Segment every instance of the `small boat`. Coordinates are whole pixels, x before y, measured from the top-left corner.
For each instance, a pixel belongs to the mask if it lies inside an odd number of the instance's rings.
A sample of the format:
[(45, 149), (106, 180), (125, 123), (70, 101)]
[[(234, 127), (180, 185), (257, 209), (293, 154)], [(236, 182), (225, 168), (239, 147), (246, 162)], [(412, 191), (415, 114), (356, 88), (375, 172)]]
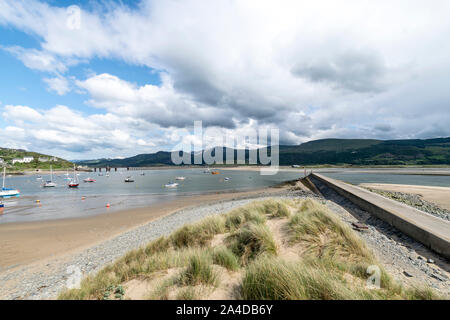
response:
[(176, 183), (169, 183), (164, 185), (166, 186), (164, 187), (169, 188), (175, 188), (180, 184)]
[(211, 174), (213, 175), (217, 175), (221, 173), (218, 171), (212, 171)]
[(17, 197), (20, 195), (20, 191), (15, 189), (5, 187), (6, 173), (6, 167), (4, 167), (3, 174), (3, 181), (2, 188), (0, 191), (0, 198), (6, 198)]
[(56, 183), (55, 183), (50, 180), (49, 180), (47, 181), (43, 184), (44, 189), (45, 188), (54, 187), (56, 187)]
[(4, 206), (3, 202), (0, 201), (0, 214), (3, 214), (4, 208)]
[(98, 176), (103, 176), (103, 173), (99, 173)]
[(186, 178), (182, 176), (179, 176), (174, 179), (182, 181), (186, 179)]
[(224, 180), (225, 181), (229, 181), (231, 179), (229, 177), (225, 177)]
[(142, 176), (145, 176), (145, 173), (143, 172), (139, 174)]
[(129, 183), (134, 182), (134, 179), (130, 176), (128, 177), (123, 181)]
[(110, 176), (107, 172), (106, 177), (110, 177)]
[(96, 182), (96, 180), (92, 178), (89, 177), (83, 180), (85, 183), (91, 183)]
[(52, 166), (50, 166), (50, 180), (46, 181), (43, 185), (44, 188), (55, 187), (56, 187), (56, 183), (53, 182), (53, 175)]
[(79, 185), (75, 171), (75, 166), (73, 172), (74, 176), (68, 184), (68, 187), (71, 188), (77, 188)]

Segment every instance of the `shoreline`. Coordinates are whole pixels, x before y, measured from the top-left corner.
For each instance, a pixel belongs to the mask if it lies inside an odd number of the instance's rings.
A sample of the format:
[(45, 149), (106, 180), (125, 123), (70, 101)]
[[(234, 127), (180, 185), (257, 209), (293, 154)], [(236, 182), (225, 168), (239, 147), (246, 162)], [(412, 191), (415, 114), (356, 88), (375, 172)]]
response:
[(0, 265), (0, 273), (5, 270), (33, 263), (50, 258), (70, 253), (91, 246), (109, 239), (135, 228), (169, 215), (177, 211), (201, 205), (222, 201), (242, 199), (259, 196), (263, 194), (273, 194), (285, 192), (287, 187), (279, 188), (269, 187), (245, 191), (234, 191), (209, 194), (184, 196), (174, 200), (166, 201), (142, 208), (138, 208), (102, 213), (87, 217), (67, 218), (48, 220), (24, 222), (15, 222), (0, 224)]
[[(3, 289), (0, 293), (0, 299), (53, 299), (58, 292), (64, 287), (67, 279), (68, 268), (75, 266), (79, 268), (84, 276), (98, 271), (107, 264), (112, 262), (130, 250), (136, 249), (152, 240), (170, 233), (188, 223), (192, 223), (210, 215), (223, 213), (255, 200), (273, 197), (289, 197), (291, 191), (287, 188), (266, 188), (257, 191), (229, 194), (229, 196), (218, 195), (214, 198), (196, 197), (190, 205), (180, 206), (169, 211), (167, 209), (160, 215), (144, 222), (122, 230), (113, 235), (74, 249), (27, 263), (12, 265), (5, 268), (0, 268), (0, 284)], [(304, 193), (304, 191), (296, 191), (296, 193)], [(61, 236), (68, 237), (63, 232)]]
[[(386, 165), (374, 166), (348, 166), (344, 165), (340, 166), (334, 165), (307, 165), (293, 168), (290, 164), (286, 166), (279, 166), (279, 171), (294, 171), (303, 172), (306, 167), (306, 171), (313, 170), (326, 171), (330, 170), (335, 171), (346, 170), (350, 170), (356, 173), (384, 173), (395, 174), (418, 175), (437, 175), (450, 176), (450, 166), (434, 166), (430, 165), (418, 166), (390, 166)], [(207, 169), (226, 170), (249, 171), (258, 171), (262, 168), (270, 168), (270, 166), (251, 165), (237, 165), (223, 166), (219, 165), (217, 166), (172, 166), (136, 167), (129, 167), (133, 169), (126, 172), (154, 170), (175, 170), (198, 169)], [(50, 170), (44, 169), (37, 171), (34, 169), (25, 169), (22, 171), (7, 172), (7, 174), (16, 176), (25, 175), (25, 176), (50, 174)], [(88, 168), (90, 169), (77, 170), (78, 173), (82, 172), (87, 173), (97, 173), (100, 171), (94, 172), (94, 168)], [(65, 174), (68, 169), (57, 169), (52, 171), (55, 174)], [(69, 173), (71, 173), (74, 168), (69, 168)], [(117, 169), (126, 169), (124, 166)], [(102, 172), (106, 172), (104, 166)]]
[(403, 193), (417, 195), (421, 197), (425, 200), (434, 204), (446, 210), (450, 210), (450, 187), (429, 186), (411, 185), (394, 184), (378, 183), (363, 183), (359, 185), (366, 188), (370, 188), (382, 191), (398, 192)]

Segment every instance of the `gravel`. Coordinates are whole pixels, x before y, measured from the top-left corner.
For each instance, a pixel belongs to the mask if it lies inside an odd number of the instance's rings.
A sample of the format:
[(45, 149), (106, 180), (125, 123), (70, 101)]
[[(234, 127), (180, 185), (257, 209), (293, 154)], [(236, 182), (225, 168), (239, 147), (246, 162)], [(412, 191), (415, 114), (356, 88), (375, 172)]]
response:
[(379, 194), (385, 197), (404, 203), (417, 209), (438, 217), (450, 221), (450, 211), (449, 211), (423, 199), (420, 195), (400, 192), (396, 192), (384, 190), (375, 189), (367, 187), (364, 187), (370, 191)]

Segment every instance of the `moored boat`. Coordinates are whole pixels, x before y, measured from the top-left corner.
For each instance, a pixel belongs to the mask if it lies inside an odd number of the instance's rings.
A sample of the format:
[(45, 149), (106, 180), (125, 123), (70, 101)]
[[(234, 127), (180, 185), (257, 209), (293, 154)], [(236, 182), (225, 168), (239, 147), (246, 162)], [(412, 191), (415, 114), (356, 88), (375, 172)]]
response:
[(44, 188), (55, 187), (56, 187), (56, 183), (53, 182), (53, 175), (52, 166), (50, 166), (50, 180), (46, 181), (43, 185)]
[(182, 176), (179, 176), (174, 179), (182, 181), (186, 179), (186, 178)]
[(4, 198), (17, 197), (20, 195), (20, 191), (16, 189), (11, 188), (7, 188), (5, 187), (6, 175), (6, 167), (4, 167), (3, 174), (3, 181), (2, 188), (0, 191), (0, 198)]
[(72, 180), (68, 183), (68, 187), (71, 188), (77, 188), (79, 185), (77, 177), (75, 171), (75, 166), (74, 168), (73, 173), (74, 175)]
[(92, 178), (89, 177), (83, 180), (85, 183), (91, 183), (96, 182), (96, 180)]
[(164, 187), (169, 188), (175, 188), (180, 184), (176, 183), (169, 183), (164, 185), (166, 186)]
[(134, 179), (130, 176), (128, 177), (123, 181), (129, 183), (131, 182), (134, 182)]

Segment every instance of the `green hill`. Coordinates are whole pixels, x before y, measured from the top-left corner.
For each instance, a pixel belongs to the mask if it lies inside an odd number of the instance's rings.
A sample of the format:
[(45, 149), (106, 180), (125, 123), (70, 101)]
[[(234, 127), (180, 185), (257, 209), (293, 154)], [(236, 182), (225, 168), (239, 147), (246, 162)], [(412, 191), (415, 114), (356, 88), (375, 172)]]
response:
[[(61, 158), (43, 154), (35, 152), (32, 152), (20, 149), (16, 149), (0, 148), (0, 157), (3, 161), (3, 163), (0, 159), (0, 167), (5, 165), (10, 169), (18, 171), (29, 169), (49, 169), (51, 165), (55, 169), (64, 169), (73, 167), (73, 163)], [(14, 159), (23, 159), (27, 157), (33, 158), (32, 162), (24, 163), (15, 162), (13, 165)]]
[[(450, 138), (438, 138), (436, 139), (388, 140), (358, 139), (325, 139), (312, 141), (293, 146), (280, 146), (280, 165), (358, 165), (365, 166), (388, 165), (450, 165)], [(170, 152), (161, 151), (153, 154), (143, 154), (123, 159), (105, 159), (78, 161), (78, 163), (95, 167), (105, 166), (118, 167), (139, 167), (150, 166), (173, 165)], [(248, 151), (246, 151), (246, 159), (248, 159)]]

